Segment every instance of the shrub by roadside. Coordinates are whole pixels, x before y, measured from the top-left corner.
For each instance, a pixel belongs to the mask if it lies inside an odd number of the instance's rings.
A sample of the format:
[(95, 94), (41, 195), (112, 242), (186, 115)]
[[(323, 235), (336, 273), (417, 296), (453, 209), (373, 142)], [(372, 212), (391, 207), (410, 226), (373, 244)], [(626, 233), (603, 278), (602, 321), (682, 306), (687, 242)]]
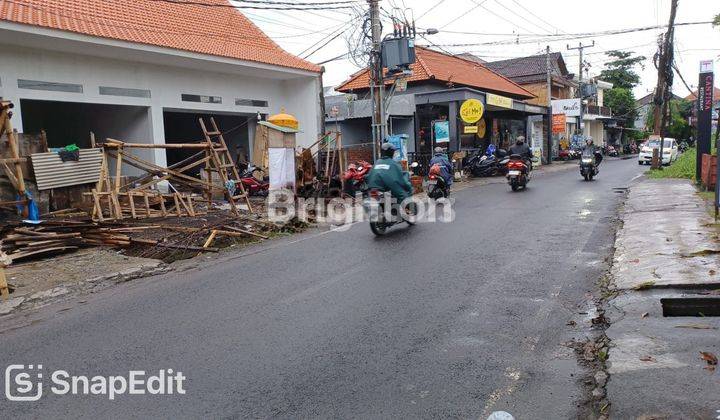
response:
[(677, 160), (668, 167), (666, 167), (661, 170), (649, 170), (646, 175), (650, 178), (654, 179), (667, 178), (679, 178), (695, 180), (696, 166), (696, 148), (691, 148), (679, 156)]

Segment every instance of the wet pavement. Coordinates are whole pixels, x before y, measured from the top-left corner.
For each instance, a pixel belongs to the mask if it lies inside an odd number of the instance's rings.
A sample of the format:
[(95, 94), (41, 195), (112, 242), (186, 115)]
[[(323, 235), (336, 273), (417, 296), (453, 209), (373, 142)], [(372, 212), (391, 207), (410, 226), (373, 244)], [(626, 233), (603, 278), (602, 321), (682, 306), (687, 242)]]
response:
[(124, 395), (111, 402), (102, 396), (45, 395), (35, 403), (0, 402), (0, 411), (7, 417), (136, 417), (195, 418), (201, 417), (376, 418), (482, 417), (495, 410), (505, 410), (520, 418), (573, 418), (584, 415), (587, 371), (579, 365), (570, 342), (587, 336), (588, 312), (597, 281), (609, 267), (616, 210), (623, 196), (615, 188), (626, 188), (643, 169), (632, 160), (605, 162), (596, 181), (584, 182), (576, 170), (549, 172), (533, 179), (527, 191), (514, 193), (502, 182), (455, 191), (455, 222), (396, 227), (384, 238), (374, 238), (366, 224), (358, 224), (346, 231), (311, 232), (199, 261), (194, 268), (134, 281), (78, 300), (50, 306), (33, 315), (3, 323), (2, 352), (7, 363), (42, 364), (46, 373), (62, 368), (73, 374), (116, 375), (132, 370), (175, 369), (187, 377), (185, 396)]
[(720, 412), (720, 372), (701, 358), (701, 351), (720, 356), (720, 318), (712, 316), (709, 308), (696, 311), (694, 316), (665, 316), (673, 314), (661, 303), (666, 300), (683, 302), (714, 299), (716, 310), (720, 310), (720, 279), (717, 274), (720, 264), (718, 231), (706, 205), (688, 180), (644, 180), (631, 188), (626, 202), (621, 211), (622, 227), (617, 236), (611, 287), (620, 294), (608, 302), (606, 315), (611, 324), (605, 333), (612, 343), (607, 364), (610, 377), (607, 388), (614, 418), (715, 418)]

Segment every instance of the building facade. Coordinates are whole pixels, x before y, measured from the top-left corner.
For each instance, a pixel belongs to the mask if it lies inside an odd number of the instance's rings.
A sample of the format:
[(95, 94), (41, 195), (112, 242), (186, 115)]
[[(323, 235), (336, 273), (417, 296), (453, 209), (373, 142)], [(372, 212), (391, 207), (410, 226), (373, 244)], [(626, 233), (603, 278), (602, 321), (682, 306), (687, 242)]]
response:
[(555, 52), (548, 55), (538, 55), (491, 62), (485, 64), (488, 68), (509, 78), (536, 96), (526, 102), (544, 107), (549, 105), (547, 76), (549, 70), (551, 82), (551, 100), (574, 98), (576, 83), (572, 81), (572, 75), (567, 68), (561, 53)]
[[(416, 47), (417, 61), (411, 66), (412, 75), (404, 81), (400, 92), (396, 91), (389, 104), (388, 119), (388, 134), (407, 135), (409, 140), (408, 149), (416, 155), (430, 156), (434, 147), (441, 146), (452, 152), (468, 152), (486, 148), (491, 142), (499, 147), (506, 147), (521, 135), (530, 140), (537, 125), (531, 117), (541, 117), (546, 113), (545, 109), (526, 102), (535, 96), (513, 81), (487, 68), (484, 64), (466, 57), (454, 56), (423, 47)], [(368, 74), (366, 70), (357, 73), (336, 89), (338, 94), (326, 96), (327, 128), (331, 131), (335, 126), (343, 135), (343, 145), (372, 145), (371, 124), (371, 106)], [(469, 99), (480, 101), (483, 105), (484, 113), (480, 121), (468, 125), (460, 116), (460, 106)], [(435, 127), (447, 127), (447, 137), (438, 142)]]
[[(309, 145), (315, 141), (320, 130), (320, 67), (285, 52), (235, 8), (215, 7), (211, 13), (200, 5), (151, 1), (90, 0), (82, 2), (66, 0), (41, 0), (31, 6), (2, 4), (0, 11), (0, 52), (4, 58), (0, 63), (0, 96), (15, 103), (13, 124), (20, 132), (33, 133), (45, 130), (51, 148), (74, 143), (81, 147), (89, 147), (89, 133), (93, 131), (98, 141), (111, 137), (128, 142), (163, 144), (202, 140), (198, 117), (214, 117), (234, 151), (249, 156), (257, 119), (284, 109), (298, 117), (303, 132), (298, 135), (298, 144)], [(145, 159), (162, 166), (170, 165), (184, 158), (170, 150), (155, 149), (146, 151)], [(210, 0), (215, 3), (229, 5), (225, 0)]]

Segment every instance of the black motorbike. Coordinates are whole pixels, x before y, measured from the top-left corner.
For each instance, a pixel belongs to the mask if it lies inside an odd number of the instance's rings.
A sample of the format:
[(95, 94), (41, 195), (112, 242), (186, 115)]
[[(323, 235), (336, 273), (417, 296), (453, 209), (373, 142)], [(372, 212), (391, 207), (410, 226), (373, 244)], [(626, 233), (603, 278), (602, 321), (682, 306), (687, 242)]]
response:
[[(377, 236), (383, 236), (386, 232), (388, 228), (401, 223), (406, 223), (411, 226), (415, 223), (404, 216), (399, 212), (398, 208), (394, 208), (386, 213), (386, 204), (387, 198), (386, 193), (374, 189), (369, 191), (364, 201), (364, 205), (368, 216), (371, 231)], [(415, 210), (414, 203), (411, 203), (406, 211), (406, 215)]]
[(599, 161), (603, 157), (597, 155), (601, 154), (597, 151), (594, 152), (588, 149), (588, 150), (583, 151), (580, 161), (580, 172), (583, 177), (586, 181), (591, 181), (599, 172), (598, 165), (599, 167)]
[(466, 164), (472, 176), (477, 177), (485, 177), (503, 175), (507, 173), (507, 164), (509, 160), (507, 153), (504, 149), (497, 149), (494, 154), (489, 156), (485, 154), (477, 154), (469, 159)]
[(442, 198), (447, 198), (449, 195), (449, 189), (445, 179), (441, 176), (433, 174), (430, 174), (428, 178), (428, 197), (436, 200)]

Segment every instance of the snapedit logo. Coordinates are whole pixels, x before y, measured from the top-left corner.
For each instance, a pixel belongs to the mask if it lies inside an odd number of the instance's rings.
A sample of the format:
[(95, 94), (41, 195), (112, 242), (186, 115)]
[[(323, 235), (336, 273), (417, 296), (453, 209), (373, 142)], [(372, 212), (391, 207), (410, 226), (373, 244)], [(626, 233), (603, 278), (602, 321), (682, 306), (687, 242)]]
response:
[(157, 373), (149, 374), (143, 370), (131, 370), (125, 375), (101, 376), (73, 375), (65, 370), (55, 370), (47, 376), (43, 374), (43, 365), (39, 364), (35, 365), (11, 364), (5, 369), (5, 397), (11, 401), (27, 402), (38, 401), (43, 397), (45, 381), (49, 381), (47, 389), (54, 395), (100, 395), (112, 400), (121, 395), (186, 395), (184, 383), (187, 378), (181, 372), (170, 369), (159, 369)]

